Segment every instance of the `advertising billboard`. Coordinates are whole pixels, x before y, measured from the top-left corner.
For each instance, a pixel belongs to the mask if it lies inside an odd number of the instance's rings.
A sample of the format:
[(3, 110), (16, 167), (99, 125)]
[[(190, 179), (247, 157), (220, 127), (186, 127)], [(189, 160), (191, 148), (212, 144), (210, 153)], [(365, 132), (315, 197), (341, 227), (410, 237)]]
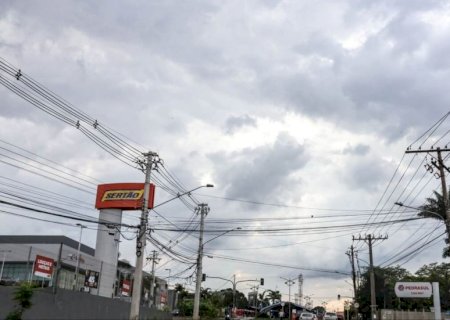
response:
[(84, 285), (85, 287), (94, 288), (98, 288), (98, 284), (99, 278), (100, 273), (96, 271), (88, 270), (86, 270), (85, 277)]
[(427, 298), (431, 297), (432, 293), (432, 287), (431, 283), (425, 282), (397, 282), (395, 285), (395, 292), (397, 297), (402, 298)]
[(54, 263), (54, 259), (43, 256), (37, 255), (34, 263), (33, 274), (44, 278), (52, 278)]
[[(97, 209), (109, 209), (136, 210), (142, 209), (144, 196), (144, 183), (115, 183), (111, 184), (106, 184), (98, 185), (95, 208)], [(155, 185), (151, 184), (148, 197), (148, 207), (149, 209), (153, 207), (154, 203)]]
[(121, 292), (123, 296), (130, 296), (131, 292), (131, 281), (129, 280), (123, 280), (122, 284), (122, 288)]

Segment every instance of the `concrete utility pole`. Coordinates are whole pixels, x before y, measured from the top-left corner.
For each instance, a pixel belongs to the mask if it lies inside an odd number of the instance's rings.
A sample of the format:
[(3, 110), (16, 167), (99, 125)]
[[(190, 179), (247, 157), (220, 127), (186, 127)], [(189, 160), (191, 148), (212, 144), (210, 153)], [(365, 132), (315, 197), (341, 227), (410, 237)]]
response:
[(149, 291), (149, 308), (152, 304), (156, 303), (154, 301), (154, 297), (155, 277), (155, 264), (157, 264), (160, 259), (158, 257), (158, 252), (155, 250), (153, 250), (152, 253), (152, 257), (148, 257), (147, 260), (152, 260), (152, 264), (151, 279)]
[(436, 159), (431, 160), (432, 167), (428, 164), (425, 165), (426, 169), (431, 173), (433, 173), (433, 166), (439, 170), (439, 173), (434, 173), (435, 177), (441, 179), (442, 190), (442, 194), (444, 202), (444, 207), (446, 215), (445, 224), (446, 225), (447, 237), (450, 241), (450, 211), (449, 200), (446, 183), (444, 169), (450, 173), (450, 169), (444, 165), (441, 153), (450, 151), (450, 149), (445, 148), (443, 149), (439, 148), (434, 149), (422, 150), (412, 150), (408, 148), (404, 153), (432, 153), (437, 152), (437, 162)]
[(367, 242), (369, 247), (370, 269), (370, 276), (371, 298), (371, 318), (372, 320), (376, 319), (376, 310), (377, 304), (376, 306), (375, 285), (375, 279), (373, 261), (372, 247), (373, 241), (379, 240), (383, 240), (387, 239), (387, 235), (386, 237), (373, 237), (375, 236), (369, 234), (363, 238), (360, 236), (356, 239), (353, 235), (353, 241), (358, 240)]
[(143, 155), (146, 157), (145, 166), (145, 178), (143, 202), (140, 225), (136, 242), (136, 263), (134, 275), (133, 292), (132, 292), (130, 312), (130, 320), (135, 320), (139, 319), (142, 283), (143, 271), (143, 253), (145, 250), (148, 219), (148, 206), (150, 186), (151, 171), (154, 163), (154, 157), (158, 156), (156, 153), (150, 152)]
[[(356, 299), (357, 293), (356, 277), (355, 266), (355, 254), (354, 247), (355, 246), (351, 245), (350, 250), (346, 252), (346, 255), (350, 256), (349, 257), (352, 269), (352, 279), (354, 292), (354, 296), (353, 301), (354, 299), (354, 305), (358, 306)], [(358, 315), (358, 307), (355, 307), (356, 311), (356, 315)], [(347, 312), (347, 317), (348, 315), (348, 310)]]
[(73, 283), (73, 290), (77, 290), (77, 285), (80, 262), (80, 252), (81, 246), (82, 232), (83, 228), (87, 228), (87, 226), (77, 223), (76, 225), (80, 227), (80, 233), (78, 246), (77, 255), (77, 261), (76, 266)]
[(193, 316), (193, 320), (198, 320), (200, 319), (199, 315), (200, 295), (202, 276), (202, 270), (203, 248), (203, 241), (204, 223), (204, 219), (210, 210), (207, 204), (199, 204), (196, 210), (200, 215), (200, 227), (199, 244), (197, 260), (196, 281), (196, 287), (194, 301)]
[(302, 305), (303, 299), (303, 275), (301, 274), (299, 274), (298, 279), (298, 292), (299, 304)]

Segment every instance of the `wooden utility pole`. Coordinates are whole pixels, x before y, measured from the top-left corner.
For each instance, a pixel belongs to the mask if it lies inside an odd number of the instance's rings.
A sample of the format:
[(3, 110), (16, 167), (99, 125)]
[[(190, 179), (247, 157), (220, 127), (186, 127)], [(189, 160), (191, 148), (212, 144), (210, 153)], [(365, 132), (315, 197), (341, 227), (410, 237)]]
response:
[(372, 320), (376, 319), (376, 310), (377, 304), (376, 306), (375, 284), (375, 277), (374, 272), (373, 259), (372, 246), (374, 241), (379, 240), (383, 240), (387, 239), (387, 236), (383, 237), (382, 236), (378, 237), (368, 234), (370, 235), (366, 235), (363, 239), (360, 235), (357, 239), (353, 235), (353, 241), (357, 240), (360, 241), (364, 241), (368, 244), (369, 248), (370, 267), (369, 272), (370, 270), (370, 278), (371, 300), (371, 318)]
[(445, 218), (445, 222), (447, 234), (447, 239), (450, 239), (450, 211), (449, 200), (446, 182), (445, 176), (444, 169), (450, 173), (449, 168), (444, 165), (442, 157), (442, 152), (449, 152), (450, 149), (446, 148), (442, 149), (438, 147), (438, 148), (434, 149), (430, 149), (424, 150), (421, 149), (417, 150), (411, 150), (409, 147), (404, 153), (437, 153), (437, 162), (435, 158), (431, 160), (431, 166), (428, 164), (425, 165), (426, 169), (431, 173), (433, 173), (433, 166), (438, 169), (439, 173), (435, 173), (436, 178), (441, 178), (442, 193), (444, 204), (444, 209), (446, 214)]

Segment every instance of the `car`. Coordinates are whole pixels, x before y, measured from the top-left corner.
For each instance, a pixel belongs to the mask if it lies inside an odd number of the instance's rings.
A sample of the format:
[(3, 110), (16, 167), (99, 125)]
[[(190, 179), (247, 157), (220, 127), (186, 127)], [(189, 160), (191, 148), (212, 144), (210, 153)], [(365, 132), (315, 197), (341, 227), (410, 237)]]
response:
[(302, 312), (299, 317), (299, 320), (313, 320), (315, 319), (315, 315), (312, 313), (306, 312)]
[(11, 278), (7, 277), (2, 277), (2, 279), (0, 281), (0, 285), (7, 286), (12, 286), (17, 284), (17, 281)]
[(177, 309), (175, 309), (171, 311), (171, 314), (174, 316), (179, 316), (179, 310)]
[(333, 312), (326, 312), (324, 315), (323, 320), (337, 320), (338, 318), (337, 319), (337, 314)]

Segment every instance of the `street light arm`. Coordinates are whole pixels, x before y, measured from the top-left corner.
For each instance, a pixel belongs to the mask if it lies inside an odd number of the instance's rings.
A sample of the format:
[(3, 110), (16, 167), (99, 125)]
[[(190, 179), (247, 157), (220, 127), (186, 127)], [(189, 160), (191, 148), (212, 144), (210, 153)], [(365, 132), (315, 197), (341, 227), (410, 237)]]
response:
[(230, 232), (237, 230), (241, 230), (241, 227), (236, 227), (238, 228), (234, 228), (226, 231), (214, 237), (203, 243), (203, 246), (208, 243), (218, 238), (219, 237), (224, 235)]
[(206, 278), (220, 279), (226, 281), (230, 282), (230, 283), (234, 284), (233, 281), (225, 278), (219, 277), (210, 276), (206, 276)]
[(197, 187), (193, 189), (180, 194), (181, 193), (176, 194), (178, 195), (174, 197), (161, 203), (157, 204), (157, 205), (152, 207), (151, 209), (154, 209), (165, 204), (181, 197), (188, 194), (190, 195), (190, 193), (201, 188), (205, 187), (210, 188), (215, 186), (211, 184), (207, 184), (205, 185), (204, 185)]
[(257, 279), (253, 279), (255, 280), (242, 280), (236, 281), (236, 285), (237, 283), (246, 282), (258, 282), (261, 280)]
[(399, 206), (402, 207), (408, 208), (420, 211), (429, 213), (434, 215), (440, 220), (444, 221), (444, 217), (443, 217), (437, 213), (432, 211), (426, 210), (419, 208), (406, 205), (401, 202), (395, 202), (394, 204)]

